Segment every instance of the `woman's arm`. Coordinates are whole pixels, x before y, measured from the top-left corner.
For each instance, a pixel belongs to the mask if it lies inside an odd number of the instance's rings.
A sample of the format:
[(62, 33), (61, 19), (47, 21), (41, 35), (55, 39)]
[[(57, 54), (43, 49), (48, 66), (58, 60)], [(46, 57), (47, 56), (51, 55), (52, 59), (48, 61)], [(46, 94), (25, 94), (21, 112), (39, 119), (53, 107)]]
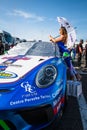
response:
[(54, 42), (55, 43), (61, 41), (63, 41), (64, 36), (62, 35), (56, 38), (54, 38), (50, 35), (49, 37), (50, 41)]

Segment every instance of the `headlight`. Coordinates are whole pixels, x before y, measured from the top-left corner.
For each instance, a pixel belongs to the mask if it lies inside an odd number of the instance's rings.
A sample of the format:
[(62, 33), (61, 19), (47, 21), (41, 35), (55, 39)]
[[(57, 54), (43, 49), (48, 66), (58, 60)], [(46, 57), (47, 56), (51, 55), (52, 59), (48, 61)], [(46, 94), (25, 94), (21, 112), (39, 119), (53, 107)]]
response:
[(44, 67), (37, 73), (36, 80), (36, 84), (39, 88), (43, 88), (47, 87), (52, 84), (55, 80), (57, 76), (57, 70), (55, 66), (51, 65), (48, 65)]

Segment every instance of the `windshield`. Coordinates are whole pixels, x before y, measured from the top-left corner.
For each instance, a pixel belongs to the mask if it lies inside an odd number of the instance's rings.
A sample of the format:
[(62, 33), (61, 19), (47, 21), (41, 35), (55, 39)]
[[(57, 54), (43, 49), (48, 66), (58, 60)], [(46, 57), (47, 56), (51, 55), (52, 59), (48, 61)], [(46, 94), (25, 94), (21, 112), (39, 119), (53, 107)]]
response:
[(13, 44), (13, 40), (12, 36), (8, 35), (9, 34), (4, 34), (5, 40), (9, 43), (11, 44), (12, 42)]
[[(54, 56), (55, 54), (55, 44), (54, 44), (47, 42), (39, 42), (35, 43), (27, 52), (26, 55), (40, 56)], [(56, 48), (56, 53), (58, 56), (59, 53), (58, 48)]]

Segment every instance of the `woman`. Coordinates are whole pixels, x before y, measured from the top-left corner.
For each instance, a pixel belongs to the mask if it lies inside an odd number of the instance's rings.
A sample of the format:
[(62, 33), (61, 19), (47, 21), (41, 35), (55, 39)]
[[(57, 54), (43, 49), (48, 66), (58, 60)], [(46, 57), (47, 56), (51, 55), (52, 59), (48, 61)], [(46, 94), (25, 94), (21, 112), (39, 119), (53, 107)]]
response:
[[(65, 56), (64, 60), (67, 65), (67, 67), (68, 67), (70, 71), (71, 79), (73, 79), (74, 80), (76, 76), (77, 80), (80, 80), (81, 78), (81, 77), (75, 70), (71, 62), (70, 52), (65, 45), (67, 44), (67, 37), (68, 39), (67, 31), (65, 27), (61, 27), (59, 30), (60, 36), (56, 38), (53, 38), (50, 34), (49, 38), (51, 42), (52, 40), (52, 42), (57, 44), (59, 48), (59, 50), (62, 56)], [(64, 55), (67, 54), (67, 57)]]

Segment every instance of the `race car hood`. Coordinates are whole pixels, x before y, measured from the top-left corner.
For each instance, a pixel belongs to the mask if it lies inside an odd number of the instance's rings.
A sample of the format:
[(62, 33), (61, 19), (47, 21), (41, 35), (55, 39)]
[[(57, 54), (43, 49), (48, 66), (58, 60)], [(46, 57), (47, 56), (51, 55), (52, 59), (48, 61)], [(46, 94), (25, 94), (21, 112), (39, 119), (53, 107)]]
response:
[(5, 84), (3, 83), (8, 83), (15, 82), (21, 78), (25, 75), (30, 71), (40, 64), (48, 59), (48, 57), (32, 56), (27, 57), (22, 55), (14, 56), (7, 56), (9, 55), (1, 57), (0, 64), (0, 85), (1, 83)]

